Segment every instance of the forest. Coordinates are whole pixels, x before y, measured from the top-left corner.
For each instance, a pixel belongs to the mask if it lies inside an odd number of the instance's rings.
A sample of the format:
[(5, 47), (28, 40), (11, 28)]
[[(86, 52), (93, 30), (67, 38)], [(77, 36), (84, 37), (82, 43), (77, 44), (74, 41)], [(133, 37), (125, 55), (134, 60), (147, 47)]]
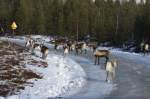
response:
[(142, 2), (137, 4), (134, 0), (129, 0), (129, 2), (124, 2), (120, 3), (119, 0), (114, 1), (112, 0), (94, 0), (96, 1), (90, 0), (0, 0), (0, 34), (7, 33), (10, 35), (12, 34), (11, 25), (12, 22), (15, 21), (18, 27), (15, 31), (15, 35), (41, 34), (46, 35), (52, 35), (63, 36), (73, 38), (79, 37), (79, 39), (83, 39), (86, 35), (90, 35), (91, 40), (101, 42), (110, 42), (114, 45), (120, 46), (125, 42), (130, 41), (134, 41), (138, 43), (143, 40), (147, 41), (150, 40), (150, 1)]

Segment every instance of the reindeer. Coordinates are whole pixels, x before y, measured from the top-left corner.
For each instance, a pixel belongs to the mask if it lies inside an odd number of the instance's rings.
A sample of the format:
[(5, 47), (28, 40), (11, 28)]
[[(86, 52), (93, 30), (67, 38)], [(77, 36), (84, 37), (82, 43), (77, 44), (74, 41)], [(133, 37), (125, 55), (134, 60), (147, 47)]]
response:
[(67, 41), (67, 44), (69, 51), (73, 50), (71, 49), (72, 43), (71, 41)]
[(75, 49), (75, 44), (73, 42), (71, 45), (71, 51), (74, 51)]
[(47, 48), (45, 45), (42, 45), (41, 48), (42, 58), (45, 59), (46, 59), (49, 52), (48, 46)]
[(64, 45), (63, 49), (64, 47), (64, 53), (63, 51), (64, 57), (69, 53), (69, 47), (67, 45)]
[(32, 46), (34, 42), (34, 41), (30, 36), (29, 38), (25, 44), (25, 47), (32, 47)]
[(144, 46), (144, 57), (147, 53), (148, 56), (149, 48), (149, 44), (147, 42)]
[(47, 56), (49, 52), (48, 46), (47, 48), (44, 44), (45, 43), (39, 44), (34, 42), (32, 45), (32, 49), (31, 53), (34, 54), (34, 52), (36, 49), (42, 53), (42, 59), (46, 59)]
[(34, 54), (35, 49), (36, 50), (40, 51), (41, 49), (41, 45), (35, 42), (32, 44), (31, 54)]
[(140, 49), (142, 53), (144, 51), (144, 47), (145, 43), (143, 40), (140, 45)]
[(101, 57), (105, 57), (106, 59), (106, 63), (108, 61), (110, 52), (107, 50), (97, 50), (94, 52), (95, 60), (95, 65), (99, 65), (99, 60)]
[(81, 50), (82, 52), (81, 53), (84, 51), (86, 55), (87, 51), (87, 44), (84, 42), (82, 45), (82, 49)]
[[(107, 61), (106, 66), (106, 82), (112, 80), (113, 81), (115, 77), (117, 65), (117, 60), (114, 59), (112, 60)], [(108, 79), (109, 79), (109, 80), (108, 81)]]
[(54, 49), (57, 50), (58, 49), (58, 45), (59, 45), (56, 41), (54, 44)]
[(66, 40), (66, 39), (59, 38), (61, 39), (56, 39), (54, 42), (54, 49), (57, 50), (58, 50), (59, 45), (65, 44)]
[(76, 53), (78, 56), (80, 50), (81, 55), (83, 52), (84, 51), (86, 55), (87, 50), (87, 46), (86, 43), (77, 43), (75, 46)]

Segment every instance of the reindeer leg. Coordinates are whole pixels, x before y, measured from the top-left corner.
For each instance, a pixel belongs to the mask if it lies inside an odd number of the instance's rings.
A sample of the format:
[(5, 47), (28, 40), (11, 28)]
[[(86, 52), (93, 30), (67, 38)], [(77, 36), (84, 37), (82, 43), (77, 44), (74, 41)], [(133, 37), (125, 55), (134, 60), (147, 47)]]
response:
[(65, 52), (63, 56), (65, 59), (66, 55)]
[(111, 72), (111, 80), (113, 83), (114, 79), (114, 72)]
[(113, 74), (113, 80), (114, 80), (116, 75), (116, 71), (114, 69)]
[(146, 56), (146, 52), (144, 50), (144, 56)]
[(78, 49), (76, 49), (76, 55), (78, 55)]
[(108, 73), (108, 82), (112, 81), (112, 74), (109, 70)]
[(81, 53), (79, 54), (82, 54), (83, 50), (81, 49), (80, 48)]
[(46, 54), (45, 56), (45, 60), (47, 58), (48, 54)]
[(108, 80), (108, 76), (109, 72), (107, 70), (106, 72), (106, 81), (105, 79), (106, 83)]
[(97, 63), (97, 56), (95, 56), (95, 66)]
[(100, 57), (98, 55), (98, 65), (100, 65)]
[(31, 48), (31, 54), (34, 55), (34, 50), (35, 49)]
[(43, 52), (42, 55), (42, 59), (45, 59), (45, 56)]
[(145, 52), (143, 50), (142, 54), (143, 52), (143, 56), (145, 56)]

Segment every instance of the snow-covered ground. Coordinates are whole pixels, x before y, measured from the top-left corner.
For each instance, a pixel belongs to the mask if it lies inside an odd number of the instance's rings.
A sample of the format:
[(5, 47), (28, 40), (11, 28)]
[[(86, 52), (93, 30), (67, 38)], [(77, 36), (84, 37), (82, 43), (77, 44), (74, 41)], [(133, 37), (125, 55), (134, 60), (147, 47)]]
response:
[[(105, 82), (105, 70), (101, 70), (99, 67), (94, 65), (93, 62), (83, 57), (71, 55), (64, 58), (61, 54), (56, 53), (52, 50), (45, 61), (49, 64), (47, 68), (42, 68), (29, 65), (27, 65), (27, 67), (43, 75), (43, 79), (37, 80), (37, 81), (33, 79), (34, 84), (32, 87), (26, 86), (25, 90), (21, 91), (19, 95), (12, 96), (6, 99), (45, 99), (49, 97), (51, 98), (54, 97), (65, 97), (65, 99), (93, 99), (105, 96), (105, 95), (110, 93), (113, 89), (113, 85)], [(25, 41), (22, 39), (16, 38), (18, 39), (8, 39), (11, 41), (21, 45), (24, 46)], [(47, 43), (44, 44), (50, 48), (53, 48), (51, 44)], [(31, 56), (35, 59), (40, 61), (41, 59), (34, 56)], [(7, 38), (2, 38), (3, 40)], [(39, 35), (38, 37), (35, 38), (39, 38)]]
[[(86, 75), (83, 69), (76, 63), (70, 59), (62, 57), (62, 56), (57, 55), (53, 54), (49, 54), (47, 59), (45, 60), (48, 64), (48, 66), (47, 68), (43, 68), (30, 65), (26, 66), (29, 68), (34, 71), (39, 73), (43, 75), (43, 79), (36, 81), (33, 80), (34, 84), (34, 86), (33, 87), (29, 87), (27, 86), (24, 91), (21, 92), (21, 96), (23, 96), (21, 99), (25, 99), (28, 97), (24, 98), (24, 94), (27, 96), (28, 95), (29, 95), (30, 99), (45, 99), (49, 97), (65, 97), (73, 94), (77, 92), (85, 83), (85, 79)], [(40, 61), (40, 59), (33, 56), (31, 56), (35, 59)]]
[[(28, 96), (32, 99), (41, 99), (47, 97), (64, 97), (67, 99), (96, 99), (94, 98), (105, 96), (105, 95), (110, 93), (113, 89), (113, 88), (112, 84), (107, 84), (109, 83), (104, 82), (105, 76), (105, 71), (93, 65), (93, 63), (89, 60), (82, 57), (76, 56), (71, 55), (66, 58), (59, 54), (55, 54), (52, 50), (51, 52), (48, 56), (48, 58), (44, 61), (47, 61), (49, 65), (48, 68), (44, 68), (29, 66), (28, 64), (28, 68), (30, 68), (43, 75), (44, 77), (45, 78), (37, 81), (32, 80), (35, 83), (33, 87), (28, 87), (17, 96), (11, 96), (16, 98), (13, 99), (18, 99), (15, 97), (26, 97), (22, 99), (27, 99)], [(111, 51), (112, 55), (118, 57), (122, 59), (127, 59), (138, 64), (144, 64), (142, 65), (150, 68), (150, 60), (150, 55), (144, 56), (140, 53), (138, 53), (124, 52), (119, 49), (104, 47), (99, 47), (99, 49), (107, 49)], [(45, 43), (45, 45), (49, 47), (49, 48), (53, 48), (51, 44)], [(24, 41), (17, 39), (19, 40), (15, 40), (15, 42), (19, 42), (23, 44)], [(38, 60), (39, 58), (32, 56), (33, 57)]]
[[(43, 68), (39, 67), (39, 68), (28, 65), (27, 67), (43, 75), (43, 79), (34, 82), (34, 80), (33, 79), (34, 85), (33, 87), (28, 87), (23, 91), (21, 92), (22, 96), (24, 94), (28, 94), (30, 95), (30, 99), (45, 99), (49, 97), (63, 97), (76, 93), (76, 91), (80, 89), (85, 83), (85, 79), (86, 75), (83, 69), (76, 63), (70, 59), (66, 58), (64, 58), (61, 56), (60, 56), (53, 54), (49, 54), (48, 58), (46, 60), (47, 64), (48, 62), (48, 66), (47, 68)], [(39, 60), (39, 58), (33, 57), (37, 60)], [(27, 98), (22, 98), (25, 99)]]
[[(27, 68), (28, 68), (39, 74), (40, 74), (44, 77), (42, 79), (36, 80), (37, 79), (33, 79), (29, 82), (33, 82), (34, 84), (34, 86), (26, 86), (25, 90), (22, 90), (18, 95), (7, 97), (7, 99), (43, 99), (55, 97), (64, 97), (75, 94), (76, 93), (83, 87), (86, 82), (85, 77), (86, 79), (86, 75), (84, 71), (81, 66), (71, 59), (67, 58), (65, 58), (61, 55), (57, 55), (52, 53), (50, 53), (45, 61), (46, 62), (48, 63), (48, 67), (46, 68), (42, 68), (37, 66), (33, 66), (28, 64), (29, 59), (26, 59), (26, 63)], [(42, 61), (44, 61), (38, 57), (34, 56), (29, 56), (33, 58), (31, 59)], [(12, 41), (20, 44), (23, 45), (23, 41), (10, 39), (12, 40)], [(37, 53), (39, 57), (41, 55)]]

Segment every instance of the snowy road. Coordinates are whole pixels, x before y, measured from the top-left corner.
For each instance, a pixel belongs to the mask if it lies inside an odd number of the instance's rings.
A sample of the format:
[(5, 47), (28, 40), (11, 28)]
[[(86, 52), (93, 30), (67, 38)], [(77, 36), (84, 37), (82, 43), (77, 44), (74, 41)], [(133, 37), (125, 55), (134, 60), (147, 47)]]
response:
[[(144, 57), (141, 55), (132, 53), (128, 53), (120, 51), (112, 51), (111, 59), (112, 58), (116, 58), (118, 61), (118, 67), (116, 79), (115, 84), (117, 85), (115, 89), (108, 95), (106, 95), (103, 97), (96, 98), (92, 97), (89, 99), (150, 99), (150, 57), (148, 56)], [(87, 57), (88, 56), (90, 58), (88, 54), (87, 56), (83, 56), (83, 57)], [(103, 65), (102, 63), (101, 65)]]
[(119, 62), (119, 66), (117, 74), (116, 85), (117, 83), (117, 89), (113, 91), (112, 92), (112, 93), (104, 98), (105, 99), (150, 99), (150, 67), (150, 58), (146, 57), (146, 58), (140, 55), (136, 55), (129, 53), (127, 53), (115, 51), (113, 53), (113, 57), (117, 58)]
[(83, 56), (84, 57), (79, 56), (81, 57), (77, 56), (71, 56), (70, 54), (69, 58), (70, 57), (76, 61), (76, 62), (80, 64), (85, 71), (87, 75), (86, 81), (87, 79), (87, 85), (80, 91), (81, 92), (77, 94), (68, 98), (64, 98), (67, 99), (96, 99), (100, 97), (102, 98), (103, 97), (107, 94), (109, 94), (113, 89), (113, 88), (112, 84), (106, 83), (105, 80), (106, 75), (105, 74), (105, 70), (103, 70), (99, 67), (101, 66), (95, 66), (93, 61), (89, 60), (92, 57), (89, 57), (89, 59), (87, 59)]
[[(112, 51), (112, 57), (117, 59), (119, 63), (118, 65), (119, 65), (117, 72), (117, 74), (115, 84), (117, 85), (115, 90), (114, 90), (108, 95), (103, 96), (105, 97), (98, 97), (100, 98), (94, 97), (89, 98), (92, 99), (150, 99), (150, 65), (150, 57), (144, 57), (141, 55), (139, 55), (128, 53), (117, 51)], [(83, 56), (83, 57), (87, 57), (88, 56), (90, 58), (88, 54), (87, 56)], [(93, 91), (95, 92), (97, 90)], [(102, 63), (101, 65), (103, 65)], [(94, 88), (96, 89), (98, 88)], [(105, 90), (105, 87), (104, 88)]]
[[(130, 53), (127, 53), (119, 51), (112, 51), (112, 57), (116, 58), (117, 59), (119, 63), (119, 68), (118, 66), (116, 81), (115, 80), (116, 89), (111, 92), (109, 91), (112, 91), (108, 88), (112, 88), (112, 85), (105, 82), (105, 74), (103, 68), (102, 70), (100, 66), (97, 66), (93, 65), (93, 58), (91, 55), (91, 53), (88, 53), (88, 55), (84, 55), (80, 56), (69, 55), (69, 57), (73, 59), (82, 66), (82, 67), (85, 71), (87, 75), (87, 84), (80, 92), (73, 96), (66, 98), (64, 99), (150, 99), (150, 57), (143, 57), (143, 56)], [(101, 61), (101, 66), (104, 66), (103, 61)]]

